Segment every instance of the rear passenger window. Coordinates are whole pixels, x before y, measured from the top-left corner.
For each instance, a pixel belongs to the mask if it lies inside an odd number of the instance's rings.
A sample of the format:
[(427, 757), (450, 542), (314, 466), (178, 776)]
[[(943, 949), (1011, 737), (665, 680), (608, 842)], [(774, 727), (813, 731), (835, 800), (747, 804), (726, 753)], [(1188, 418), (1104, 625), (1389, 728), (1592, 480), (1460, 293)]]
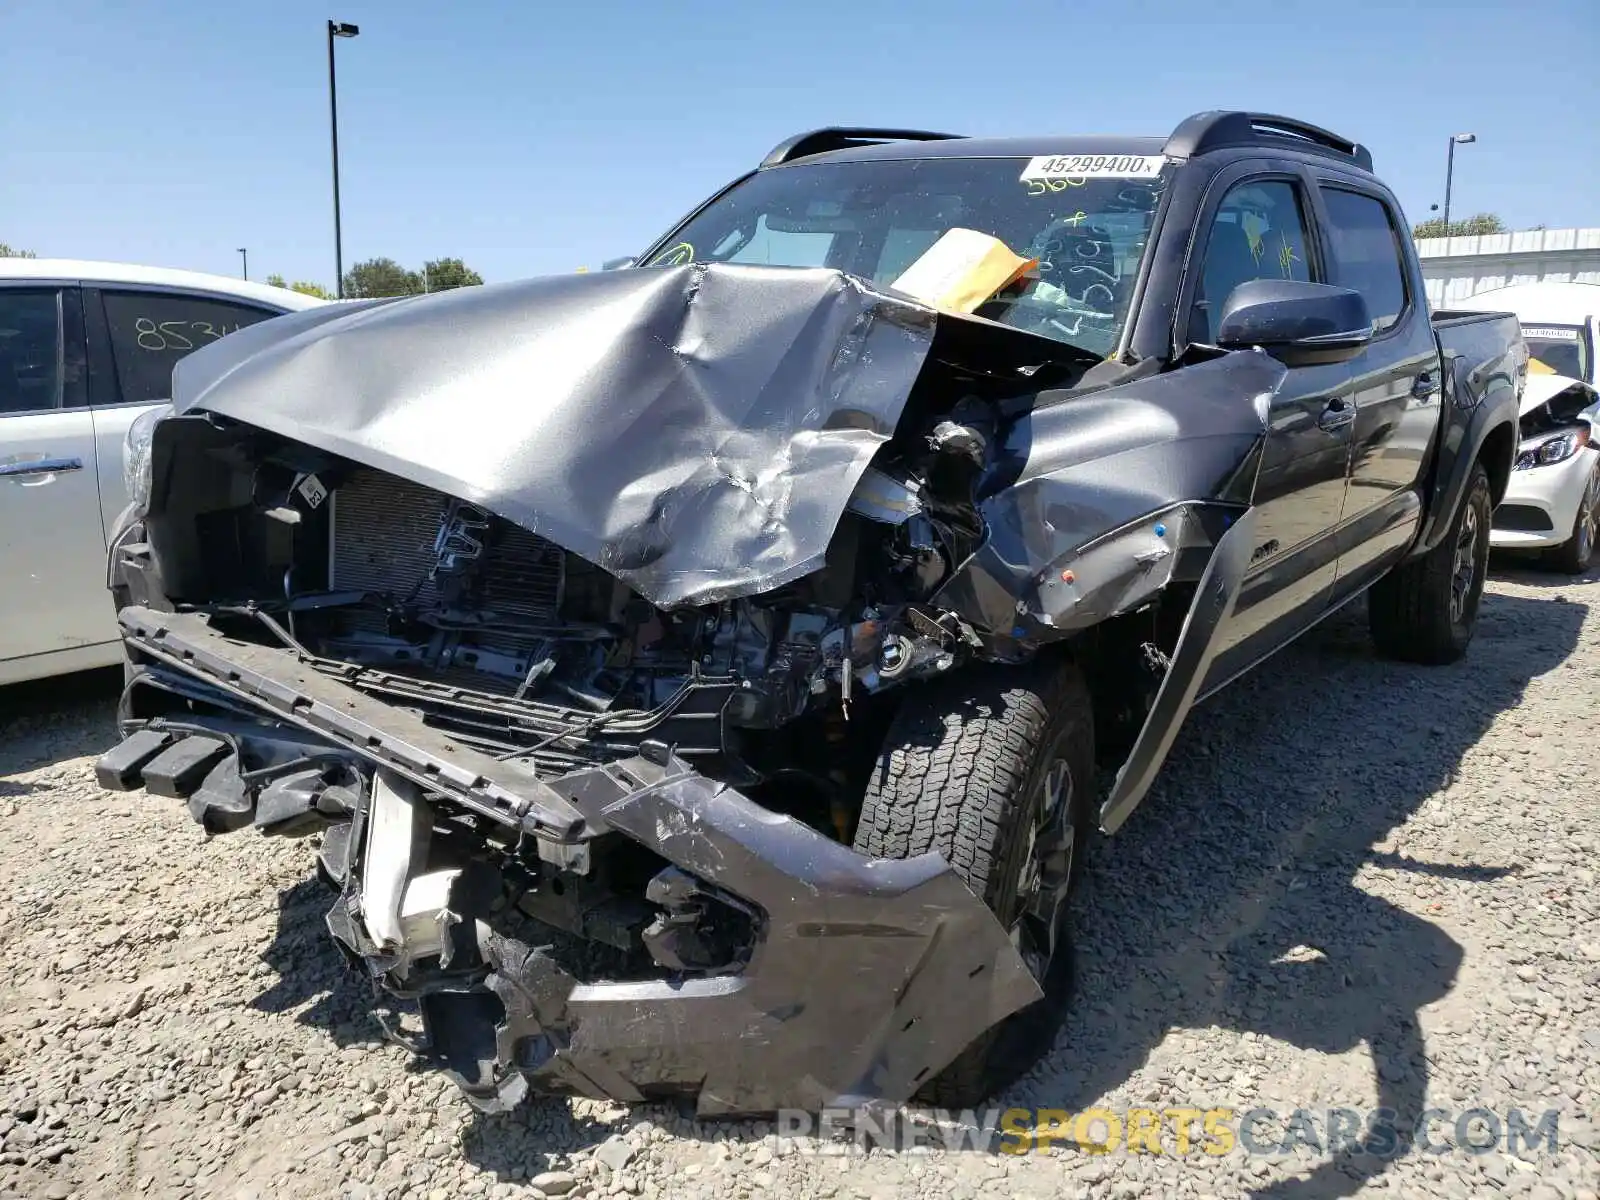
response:
[(58, 290), (54, 289), (6, 289), (0, 289), (0, 414), (56, 409), (61, 406), (63, 387), (62, 323)]
[(1322, 193), (1329, 220), (1329, 243), (1332, 283), (1361, 292), (1369, 305), (1375, 331), (1380, 333), (1396, 325), (1407, 306), (1407, 294), (1398, 233), (1385, 205), (1373, 197), (1339, 189), (1324, 188)]
[(279, 314), (269, 310), (205, 297), (153, 292), (107, 291), (102, 293), (121, 401), (129, 403), (149, 403), (170, 399), (172, 370), (175, 363), (189, 353), (236, 330)]

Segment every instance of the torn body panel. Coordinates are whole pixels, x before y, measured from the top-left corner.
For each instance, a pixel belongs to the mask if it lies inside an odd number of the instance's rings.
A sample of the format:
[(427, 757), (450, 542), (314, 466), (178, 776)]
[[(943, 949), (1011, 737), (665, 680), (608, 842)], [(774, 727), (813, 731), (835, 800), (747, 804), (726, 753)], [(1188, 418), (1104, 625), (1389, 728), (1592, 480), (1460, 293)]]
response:
[(1046, 357), (1071, 357), (1070, 348), (980, 319), (947, 315), (833, 270), (698, 265), (535, 279), (362, 308), (336, 320), (319, 309), (234, 345), (219, 343), (181, 361), (174, 375), (175, 410), (219, 413), (477, 505), (593, 562), (663, 608), (767, 591), (818, 569), (846, 503), (872, 458), (894, 432), (934, 343), (937, 323), (963, 327), (941, 335), (950, 353), (1006, 364), (1008, 354), (1034, 368)]
[(421, 1007), (430, 1053), (482, 1108), (503, 1109), (532, 1088), (616, 1098), (691, 1093), (708, 1114), (830, 1104), (851, 1096), (903, 1101), (987, 1030), (1044, 995), (1005, 927), (942, 858), (872, 859), (848, 847), (867, 769), (898, 690), (981, 661), (1020, 662), (1159, 607), (1171, 628), (1136, 645), (1150, 669), (1133, 751), (1102, 818), (1113, 829), (1140, 799), (1182, 722), (1236, 588), (1268, 403), (1284, 368), (1262, 353), (1206, 351), (1171, 370), (1086, 363), (1061, 345), (973, 318), (946, 317), (832, 271), (684, 267), (534, 283), (368, 307), (183, 360), (175, 412), (152, 432), (149, 500), (117, 537), (112, 576), (132, 667), (120, 717), (126, 741), (101, 763), (107, 786), (147, 785), (177, 759), (196, 760), (170, 785), (208, 831), (323, 832), (322, 872), (340, 888), (328, 928), (362, 970)]
[(1255, 510), (1247, 510), (1226, 530), (1209, 557), (1160, 687), (1130, 754), (1120, 768), (1109, 796), (1102, 802), (1099, 817), (1101, 827), (1107, 834), (1116, 832), (1147, 793), (1205, 679), (1219, 643), (1219, 635), (1229, 622), (1249, 563), (1255, 535)]
[(1197, 517), (1209, 505), (1239, 512), (1251, 502), (1270, 398), (1286, 374), (1284, 365), (1260, 352), (1235, 352), (1189, 367), (1080, 395), (1043, 393), (1031, 411), (1011, 426), (979, 505), (988, 535), (982, 546), (942, 588), (934, 599), (989, 631), (1046, 640), (1132, 608), (1175, 579), (1196, 580), (1221, 527)]
[[(310, 761), (357, 784), (324, 848), (324, 865), (342, 889), (328, 920), (334, 935), (393, 991), (420, 997), (431, 1049), (480, 1107), (497, 1112), (518, 1101), (530, 1085), (629, 1101), (651, 1095), (698, 1094), (701, 1113), (745, 1113), (827, 1105), (858, 1096), (901, 1102), (983, 1031), (1042, 995), (1002, 926), (937, 854), (902, 860), (871, 860), (695, 771), (657, 742), (636, 756), (539, 780), (396, 721), (374, 735), (367, 698), (351, 684), (328, 678), (293, 652), (228, 639), (197, 617), (131, 608), (121, 614), (147, 686), (198, 685), (197, 696), (262, 704), (301, 732), (298, 754), (289, 758), (261, 753), (265, 728), (246, 729), (214, 715), (124, 721), (134, 735), (100, 764), (103, 783), (135, 788), (164, 748), (200, 738), (226, 746), (207, 781), (229, 778), (229, 808), (250, 818), (274, 783)], [(643, 929), (652, 973), (633, 978), (598, 977), (552, 948), (553, 925), (537, 923), (521, 938), (496, 916), (502, 875), (521, 873), (534, 891), (580, 887), (591, 858), (583, 851), (601, 839), (626, 839), (647, 856), (654, 923)], [(681, 953), (710, 906), (741, 911), (743, 936), (693, 966)], [(443, 800), (504, 827), (497, 856), (460, 853), (460, 836), (435, 810)], [(538, 833), (539, 853), (524, 854), (527, 813), (575, 813), (572, 846)], [(467, 804), (490, 786), (505, 793), (503, 804)], [(664, 930), (673, 916), (687, 929), (674, 940)]]
[(1145, 796), (1187, 715), (1229, 622), (1253, 550), (1253, 497), (1272, 397), (1287, 373), (1282, 363), (1258, 351), (1229, 353), (1192, 366), (1048, 404), (1049, 394), (1012, 431), (1001, 459), (1015, 479), (980, 503), (990, 537), (935, 597), (990, 633), (1007, 630), (1018, 640), (1045, 642), (1087, 630), (1154, 603), (1174, 583), (1194, 584), (1175, 645), (1146, 644), (1145, 654), (1155, 656), (1153, 695), (1139, 706), (1137, 735), (1099, 814), (1102, 830), (1113, 833)]

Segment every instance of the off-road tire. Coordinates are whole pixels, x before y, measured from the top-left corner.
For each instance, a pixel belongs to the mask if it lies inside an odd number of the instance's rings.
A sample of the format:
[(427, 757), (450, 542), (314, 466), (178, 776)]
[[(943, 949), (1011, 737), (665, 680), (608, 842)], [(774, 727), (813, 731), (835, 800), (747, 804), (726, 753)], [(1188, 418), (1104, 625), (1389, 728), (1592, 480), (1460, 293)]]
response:
[[(1066, 817), (1077, 834), (1068, 885), (1076, 883), (1092, 826), (1091, 807), (1094, 795), (1094, 733), (1089, 691), (1076, 667), (1058, 658), (1021, 667), (986, 666), (964, 671), (939, 685), (909, 692), (892, 722), (868, 786), (854, 841), (855, 850), (875, 857), (902, 858), (936, 850), (1009, 929), (1017, 916), (1019, 879), (1044, 775), (1053, 761), (1066, 761), (1072, 785)], [(1045, 998), (985, 1033), (919, 1091), (918, 1100), (947, 1108), (972, 1107), (1019, 1076), (1050, 1046), (1062, 1019), (1071, 982), (1071, 921), (1059, 933), (1056, 952), (1044, 982)]]
[(1570, 574), (1581, 574), (1587, 571), (1593, 562), (1595, 545), (1600, 532), (1596, 527), (1597, 515), (1600, 515), (1600, 463), (1592, 471), (1567, 541), (1547, 552), (1544, 560), (1555, 570)]
[[(1488, 474), (1481, 463), (1476, 463), (1445, 537), (1428, 552), (1391, 570), (1370, 589), (1368, 601), (1369, 630), (1380, 655), (1402, 661), (1442, 666), (1462, 658), (1474, 634), (1487, 569), (1492, 501)], [(1459, 619), (1451, 615), (1452, 583), (1456, 573), (1457, 554), (1467, 522), (1474, 522), (1471, 581)]]

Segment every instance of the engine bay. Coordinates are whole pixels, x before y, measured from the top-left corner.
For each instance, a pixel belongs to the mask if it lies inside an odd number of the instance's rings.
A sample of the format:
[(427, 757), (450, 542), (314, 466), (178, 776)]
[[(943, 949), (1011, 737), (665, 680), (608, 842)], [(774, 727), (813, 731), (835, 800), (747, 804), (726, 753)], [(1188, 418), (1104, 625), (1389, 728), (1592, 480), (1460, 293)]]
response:
[[(658, 608), (600, 566), (468, 500), (217, 417), (169, 417), (161, 433), (184, 451), (170, 455), (173, 505), (153, 504), (143, 523), (161, 573), (158, 590), (178, 611), (202, 611), (235, 636), (293, 648), (310, 664), (390, 703), (408, 708), (469, 746), (554, 773), (636, 752), (641, 741), (655, 738), (716, 777), (747, 784), (805, 773), (791, 747), (780, 730), (810, 717), (825, 725), (905, 680), (941, 673), (985, 646), (979, 632), (928, 602), (984, 532), (969, 497), (986, 441), (982, 430), (946, 419), (921, 441), (920, 461), (885, 456), (886, 466), (869, 468), (851, 499), (821, 569), (763, 594), (708, 604)], [(832, 789), (840, 780), (836, 762), (818, 760), (813, 781)]]

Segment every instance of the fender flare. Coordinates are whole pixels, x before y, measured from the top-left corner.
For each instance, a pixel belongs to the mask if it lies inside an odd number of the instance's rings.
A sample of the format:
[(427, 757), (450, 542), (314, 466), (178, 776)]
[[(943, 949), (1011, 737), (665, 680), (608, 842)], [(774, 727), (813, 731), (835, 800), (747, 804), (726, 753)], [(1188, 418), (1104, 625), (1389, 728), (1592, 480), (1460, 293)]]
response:
[(1516, 434), (1517, 413), (1514, 395), (1508, 403), (1481, 402), (1469, 409), (1448, 408), (1427, 494), (1425, 516), (1417, 538), (1407, 557), (1414, 558), (1436, 547), (1445, 536), (1466, 491), (1473, 467), (1479, 459), (1489, 436), (1502, 425), (1512, 430), (1503, 479), (1508, 479), (1517, 451), (1518, 440)]
[(1131, 751), (1100, 810), (1099, 823), (1103, 833), (1114, 833), (1143, 799), (1164, 762), (1206, 676), (1217, 649), (1219, 632), (1228, 625), (1255, 545), (1256, 509), (1245, 510), (1217, 543), (1199, 583), (1160, 688)]

